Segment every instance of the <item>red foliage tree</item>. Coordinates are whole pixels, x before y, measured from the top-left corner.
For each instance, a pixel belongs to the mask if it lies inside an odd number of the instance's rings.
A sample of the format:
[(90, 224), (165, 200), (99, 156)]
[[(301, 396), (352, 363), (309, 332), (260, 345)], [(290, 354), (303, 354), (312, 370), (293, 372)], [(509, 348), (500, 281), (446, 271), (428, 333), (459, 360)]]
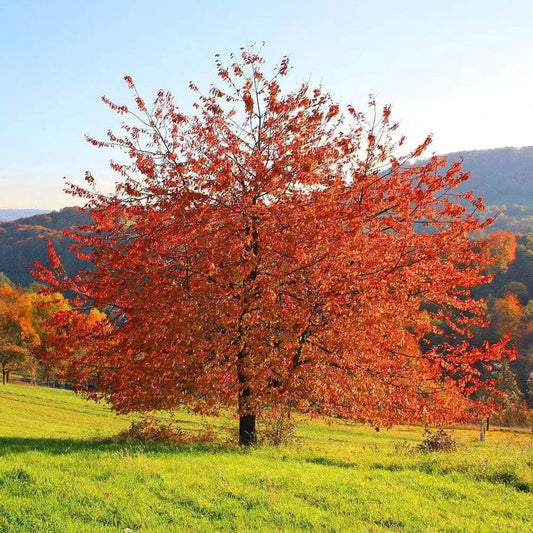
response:
[[(90, 395), (104, 395), (119, 412), (186, 406), (199, 412), (228, 407), (239, 413), (241, 444), (256, 442), (255, 417), (263, 412), (294, 408), (307, 413), (348, 417), (380, 424), (446, 421), (471, 416), (478, 404), (469, 397), (480, 386), (492, 388), (492, 382), (482, 383), (480, 370), (486, 362), (502, 358), (502, 345), (476, 349), (452, 339), (482, 321), (483, 303), (470, 298), (470, 289), (487, 279), (482, 272), (488, 260), (467, 235), (484, 226), (474, 214), (484, 206), (470, 194), (454, 194), (454, 188), (468, 178), (457, 163), (447, 169), (445, 159), (434, 157), (420, 167), (403, 165), (423, 153), (431, 139), (401, 157), (396, 154), (404, 142), (390, 118), (390, 107), (379, 111), (371, 98), (369, 119), (349, 105), (344, 113), (328, 94), (303, 84), (297, 91), (283, 94), (279, 83), (289, 70), (286, 57), (268, 78), (261, 57), (244, 49), (228, 68), (216, 60), (222, 87), (212, 86), (207, 96), (199, 93), (193, 116), (184, 115), (174, 104), (171, 94), (161, 91), (150, 108), (141, 100), (130, 77), (124, 78), (136, 97), (136, 112), (103, 99), (115, 112), (135, 116), (135, 124), (124, 124), (121, 136), (110, 132), (106, 142), (88, 138), (92, 144), (122, 150), (130, 159), (129, 164), (111, 163), (121, 178), (109, 197), (96, 191), (92, 175), (86, 175), (87, 187), (68, 186), (71, 194), (85, 199), (94, 223), (68, 234), (78, 242), (77, 254), (93, 263), (94, 269), (67, 280), (55, 254), (51, 258), (54, 268), (38, 267), (38, 276), (56, 287), (72, 290), (95, 305), (110, 310), (97, 333), (88, 336), (69, 313), (59, 314), (63, 335), (54, 354), (72, 363), (69, 370), (78, 381), (91, 383)], [(429, 334), (442, 335), (453, 330), (447, 343), (419, 350), (417, 344)]]

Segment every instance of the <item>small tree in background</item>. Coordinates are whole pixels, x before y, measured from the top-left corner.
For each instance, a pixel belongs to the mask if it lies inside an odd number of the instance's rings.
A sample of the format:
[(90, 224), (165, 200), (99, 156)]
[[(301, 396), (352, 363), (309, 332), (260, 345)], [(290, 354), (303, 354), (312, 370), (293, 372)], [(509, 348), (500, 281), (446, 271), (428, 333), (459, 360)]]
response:
[(22, 370), (24, 368), (26, 359), (28, 357), (29, 351), (26, 347), (20, 345), (2, 338), (0, 341), (0, 365), (2, 373), (2, 383), (5, 384), (9, 382), (9, 377), (11, 372)]
[(508, 271), (509, 264), (515, 260), (516, 256), (516, 237), (509, 231), (502, 230), (488, 234), (484, 250), (485, 255), (493, 260), (493, 262), (487, 266), (487, 273), (494, 274)]
[(2, 372), (2, 384), (8, 383), (10, 373), (15, 371), (20, 372), (25, 371), (31, 363), (31, 351), (37, 340), (31, 319), (31, 310), (23, 290), (15, 287), (6, 282), (0, 286), (0, 364)]
[[(186, 407), (201, 412), (235, 408), (240, 420), (240, 443), (247, 445), (256, 443), (256, 416), (295, 408), (304, 413), (341, 416), (386, 426), (396, 422), (447, 422), (471, 417), (485, 405), (470, 398), (479, 387), (492, 389), (494, 382), (481, 380), (480, 368), (506, 355), (502, 344), (475, 348), (453, 340), (481, 321), (485, 304), (470, 297), (471, 288), (489, 279), (482, 273), (491, 260), (467, 236), (485, 226), (475, 214), (484, 207), (481, 200), (454, 190), (468, 178), (457, 163), (446, 169), (446, 160), (436, 157), (417, 167), (403, 164), (423, 154), (431, 139), (400, 156), (404, 138), (398, 135), (388, 106), (379, 111), (371, 98), (369, 118), (349, 105), (344, 111), (323, 90), (303, 84), (296, 92), (283, 93), (280, 83), (290, 69), (287, 57), (267, 77), (261, 56), (246, 50), (227, 67), (216, 60), (221, 86), (212, 86), (206, 96), (198, 92), (194, 115), (187, 116), (174, 105), (171, 94), (161, 91), (150, 107), (137, 93), (131, 77), (124, 78), (134, 94), (136, 111), (103, 98), (111, 109), (134, 120), (124, 124), (120, 135), (109, 131), (107, 142), (89, 138), (92, 144), (121, 151), (130, 159), (128, 164), (111, 163), (119, 178), (115, 191), (107, 196), (97, 192), (92, 175), (86, 174), (87, 188), (71, 185), (68, 192), (86, 201), (93, 223), (67, 234), (77, 241), (77, 256), (93, 263), (94, 269), (68, 280), (56, 253), (50, 249), (51, 269), (37, 264), (37, 276), (56, 288), (77, 292), (80, 300), (108, 310), (108, 318), (100, 320), (90, 336), (75, 311), (58, 313), (54, 357), (66, 362), (65, 374), (90, 385), (89, 396), (107, 398), (118, 412)], [(419, 351), (418, 344), (429, 334), (447, 336), (443, 344)]]
[[(34, 384), (44, 377), (49, 379), (53, 377), (54, 368), (62, 362), (51, 365), (49, 360), (46, 368), (42, 363), (41, 354), (54, 348), (47, 342), (49, 337), (54, 338), (57, 334), (55, 329), (57, 325), (47, 326), (51, 316), (56, 317), (58, 312), (72, 310), (68, 300), (58, 293), (42, 294), (5, 283), (0, 286), (0, 367), (2, 371), (2, 382), (7, 383), (11, 372), (16, 372), (28, 378)], [(90, 314), (79, 313), (79, 319), (89, 324), (93, 322), (95, 316), (100, 318), (104, 315), (93, 309)]]

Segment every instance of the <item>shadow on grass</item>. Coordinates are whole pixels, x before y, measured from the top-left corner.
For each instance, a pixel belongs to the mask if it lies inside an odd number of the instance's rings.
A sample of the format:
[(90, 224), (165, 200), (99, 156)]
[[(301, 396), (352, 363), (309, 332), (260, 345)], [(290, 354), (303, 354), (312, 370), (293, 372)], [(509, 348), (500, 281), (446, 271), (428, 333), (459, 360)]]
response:
[(0, 457), (10, 454), (30, 453), (35, 451), (46, 454), (53, 455), (75, 454), (82, 453), (96, 454), (114, 452), (126, 455), (134, 455), (145, 454), (149, 455), (166, 454), (184, 454), (201, 455), (224, 454), (243, 454), (249, 451), (234, 444), (212, 443), (165, 443), (146, 441), (138, 441), (132, 440), (124, 441), (113, 439), (88, 439), (84, 440), (72, 439), (35, 438), (0, 437)]
[(356, 468), (358, 464), (335, 459), (327, 457), (314, 457), (312, 458), (306, 458), (305, 461), (307, 463), (315, 464), (323, 466), (331, 466), (341, 468)]

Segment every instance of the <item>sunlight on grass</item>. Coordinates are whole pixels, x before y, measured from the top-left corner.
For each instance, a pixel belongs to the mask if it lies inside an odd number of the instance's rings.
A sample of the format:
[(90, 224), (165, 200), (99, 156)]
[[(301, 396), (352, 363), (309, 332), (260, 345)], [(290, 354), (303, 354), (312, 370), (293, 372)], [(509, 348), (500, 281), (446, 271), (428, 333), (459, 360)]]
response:
[[(477, 429), (456, 429), (453, 433), (459, 444), (457, 452), (421, 454), (412, 451), (422, 438), (422, 428), (401, 427), (379, 433), (368, 427), (312, 421), (299, 423), (295, 445), (276, 448), (241, 449), (232, 444), (196, 444), (168, 445), (155, 443), (121, 442), (109, 438), (129, 426), (130, 418), (117, 416), (104, 406), (84, 400), (67, 391), (15, 385), (0, 387), (0, 532), (102, 532), (147, 531), (363, 531), (530, 532), (533, 519), (533, 444), (531, 433), (491, 430), (485, 443), (478, 442)], [(194, 430), (203, 427), (206, 419), (178, 412), (181, 426)], [(229, 417), (208, 420), (227, 438), (236, 423)]]

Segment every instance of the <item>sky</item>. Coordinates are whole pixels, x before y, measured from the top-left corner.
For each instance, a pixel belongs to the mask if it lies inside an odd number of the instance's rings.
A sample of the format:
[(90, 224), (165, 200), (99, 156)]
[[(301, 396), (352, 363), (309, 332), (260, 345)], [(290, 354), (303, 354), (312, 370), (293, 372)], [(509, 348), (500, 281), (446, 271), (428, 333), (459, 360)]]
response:
[(265, 41), (263, 55), (271, 66), (288, 54), (292, 63), (291, 82), (321, 85), (339, 101), (362, 109), (372, 92), (380, 104), (391, 104), (394, 118), (412, 142), (422, 141), (429, 132), (435, 136), (431, 150), (437, 153), (533, 144), (533, 0), (442, 0), (438, 1), (358, 0), (277, 0), (261, 1), (213, 0), (89, 1), (19, 0), (0, 2), (0, 208), (28, 208), (57, 209), (77, 202), (62, 192), (65, 177), (78, 184), (88, 169), (104, 189), (115, 181), (108, 164), (114, 153), (93, 147), (84, 140), (85, 133), (103, 139), (107, 130), (119, 124), (115, 115), (99, 100), (104, 94), (121, 105), (133, 103), (122, 78), (127, 74), (134, 78), (142, 96), (149, 102), (160, 88), (172, 91), (178, 104), (191, 105), (190, 79), (202, 89), (215, 81), (214, 54), (219, 53), (223, 59), (244, 46)]

